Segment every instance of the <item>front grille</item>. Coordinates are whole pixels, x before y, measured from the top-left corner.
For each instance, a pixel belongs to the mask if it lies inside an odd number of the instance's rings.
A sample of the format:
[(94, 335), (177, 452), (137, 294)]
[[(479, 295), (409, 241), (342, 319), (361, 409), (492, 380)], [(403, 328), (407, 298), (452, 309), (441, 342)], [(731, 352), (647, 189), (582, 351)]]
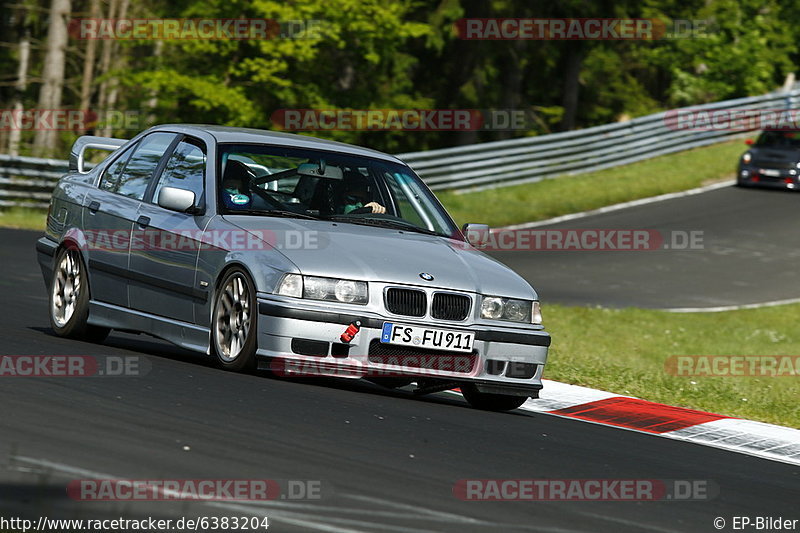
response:
[(382, 343), (376, 339), (370, 342), (368, 360), (373, 363), (411, 368), (418, 368), (467, 374), (472, 372), (478, 360), (477, 353), (449, 352), (394, 345)]
[(432, 317), (443, 320), (460, 321), (465, 319), (469, 313), (471, 305), (471, 298), (465, 295), (446, 293), (436, 293), (433, 298), (432, 309)]
[(388, 288), (385, 294), (385, 302), (387, 310), (393, 314), (417, 317), (421, 317), (425, 315), (427, 303), (425, 291), (412, 289)]
[(784, 159), (782, 157), (781, 159), (761, 157), (762, 158), (754, 158), (749, 164), (758, 168), (782, 170), (794, 169), (796, 166), (795, 162), (791, 162), (788, 157)]

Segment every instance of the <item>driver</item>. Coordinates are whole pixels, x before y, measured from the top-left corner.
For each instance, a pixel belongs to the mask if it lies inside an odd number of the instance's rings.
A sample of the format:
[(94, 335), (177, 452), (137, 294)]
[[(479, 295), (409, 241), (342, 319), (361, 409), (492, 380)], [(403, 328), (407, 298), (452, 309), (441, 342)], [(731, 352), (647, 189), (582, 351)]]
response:
[(251, 199), (248, 193), (249, 189), (250, 173), (248, 167), (242, 162), (235, 160), (228, 160), (222, 181), (222, 186), (223, 190), (222, 195), (223, 202), (228, 209), (245, 209), (250, 207), (251, 203)]
[(370, 196), (366, 178), (358, 172), (352, 171), (347, 171), (344, 176), (343, 184), (344, 188), (343, 213), (347, 214), (351, 213), (356, 214), (368, 213), (379, 214), (386, 214), (386, 208), (377, 202), (369, 201)]

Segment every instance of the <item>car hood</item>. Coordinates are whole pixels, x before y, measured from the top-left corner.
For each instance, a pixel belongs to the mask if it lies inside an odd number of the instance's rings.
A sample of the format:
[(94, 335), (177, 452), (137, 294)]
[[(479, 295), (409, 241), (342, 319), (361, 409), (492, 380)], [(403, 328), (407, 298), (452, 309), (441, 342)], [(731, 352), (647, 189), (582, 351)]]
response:
[[(536, 299), (536, 292), (526, 281), (508, 267), (461, 241), (408, 231), (327, 221), (249, 216), (225, 215), (226, 220), (274, 244), (303, 274), (450, 289), (502, 296)], [(425, 281), (420, 277), (424, 273), (432, 275), (434, 280)]]

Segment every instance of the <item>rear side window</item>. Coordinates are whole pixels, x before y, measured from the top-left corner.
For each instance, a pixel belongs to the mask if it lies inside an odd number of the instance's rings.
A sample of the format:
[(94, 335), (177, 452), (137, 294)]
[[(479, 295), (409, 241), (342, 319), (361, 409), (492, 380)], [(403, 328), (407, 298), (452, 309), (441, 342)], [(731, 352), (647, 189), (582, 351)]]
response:
[[(148, 135), (140, 142), (115, 181), (114, 187), (107, 190), (139, 200), (143, 199), (148, 186), (161, 159), (175, 138), (177, 134), (160, 132)], [(113, 170), (109, 166), (109, 171)]]
[(189, 190), (195, 193), (195, 197), (199, 200), (203, 193), (206, 162), (206, 154), (204, 149), (197, 143), (187, 140), (181, 140), (176, 147), (166, 164), (153, 196), (153, 203), (157, 203), (159, 194), (163, 187), (172, 187)]
[(119, 185), (119, 180), (122, 173), (128, 160), (135, 149), (137, 145), (133, 145), (124, 152), (110, 165), (106, 169), (103, 173), (99, 184), (99, 188), (112, 192), (117, 192)]

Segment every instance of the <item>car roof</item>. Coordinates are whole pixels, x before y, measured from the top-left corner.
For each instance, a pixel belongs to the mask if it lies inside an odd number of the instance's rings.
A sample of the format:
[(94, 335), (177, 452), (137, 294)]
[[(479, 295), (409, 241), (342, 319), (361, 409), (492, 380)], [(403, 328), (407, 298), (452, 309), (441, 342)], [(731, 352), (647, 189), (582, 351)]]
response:
[(300, 135), (260, 129), (231, 127), (215, 125), (195, 124), (166, 124), (153, 127), (150, 131), (169, 130), (191, 135), (200, 132), (205, 132), (213, 136), (220, 143), (254, 143), (330, 151), (397, 162), (402, 162), (394, 156), (379, 151), (340, 142), (320, 139), (305, 135)]

